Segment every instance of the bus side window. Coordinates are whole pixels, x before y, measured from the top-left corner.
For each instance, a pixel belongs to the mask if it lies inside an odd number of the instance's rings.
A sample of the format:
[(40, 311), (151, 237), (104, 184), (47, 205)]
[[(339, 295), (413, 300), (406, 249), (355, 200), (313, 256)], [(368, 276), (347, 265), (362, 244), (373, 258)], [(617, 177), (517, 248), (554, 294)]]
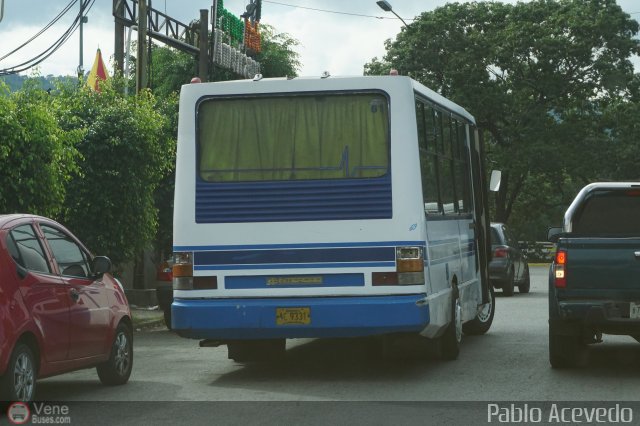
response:
[(441, 204), (439, 198), (439, 190), (437, 178), (436, 133), (437, 132), (433, 125), (435, 121), (434, 109), (419, 100), (416, 100), (416, 117), (418, 133), (420, 169), (421, 173), (423, 202), (426, 214), (436, 214), (441, 213)]

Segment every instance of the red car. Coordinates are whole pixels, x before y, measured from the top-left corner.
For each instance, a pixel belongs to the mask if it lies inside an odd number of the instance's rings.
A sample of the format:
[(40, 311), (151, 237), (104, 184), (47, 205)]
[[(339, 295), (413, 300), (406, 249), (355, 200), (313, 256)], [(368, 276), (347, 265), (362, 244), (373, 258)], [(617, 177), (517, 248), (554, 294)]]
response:
[(109, 274), (112, 262), (105, 256), (95, 256), (67, 229), (53, 220), (33, 215), (0, 215), (0, 400), (27, 401), (34, 399), (37, 379), (85, 368), (96, 367), (101, 382), (108, 385), (126, 384), (131, 373), (133, 358), (131, 313), (122, 285)]

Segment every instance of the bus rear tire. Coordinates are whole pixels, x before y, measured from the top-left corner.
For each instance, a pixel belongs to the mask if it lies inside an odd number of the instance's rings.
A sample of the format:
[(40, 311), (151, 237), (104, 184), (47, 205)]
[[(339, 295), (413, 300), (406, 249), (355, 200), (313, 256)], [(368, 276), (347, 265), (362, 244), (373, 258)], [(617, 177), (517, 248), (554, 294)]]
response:
[(439, 340), (440, 352), (440, 358), (443, 360), (454, 360), (458, 358), (462, 336), (461, 309), (457, 289), (454, 288), (452, 306), (452, 320)]
[(490, 293), (490, 300), (478, 313), (474, 319), (463, 324), (462, 329), (465, 335), (481, 335), (486, 333), (490, 329), (494, 317), (495, 307), (495, 295), (493, 286), (489, 285)]
[(227, 343), (228, 351), (228, 358), (241, 363), (247, 362), (272, 361), (276, 361), (283, 358), (286, 348), (286, 339), (253, 340), (243, 340), (231, 341)]

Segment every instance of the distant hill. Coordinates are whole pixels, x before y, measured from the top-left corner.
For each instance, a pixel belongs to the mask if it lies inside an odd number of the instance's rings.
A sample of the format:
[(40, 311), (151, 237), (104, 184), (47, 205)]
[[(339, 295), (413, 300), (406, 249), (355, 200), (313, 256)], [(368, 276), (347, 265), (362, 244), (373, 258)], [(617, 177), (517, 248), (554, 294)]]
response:
[(11, 91), (16, 91), (21, 89), (25, 81), (29, 79), (35, 79), (39, 81), (41, 85), (44, 90), (53, 89), (56, 81), (77, 81), (77, 78), (73, 76), (57, 76), (49, 75), (45, 77), (43, 76), (33, 77), (20, 75), (16, 74), (11, 74), (13, 75), (0, 76), (0, 81), (4, 81), (9, 87)]

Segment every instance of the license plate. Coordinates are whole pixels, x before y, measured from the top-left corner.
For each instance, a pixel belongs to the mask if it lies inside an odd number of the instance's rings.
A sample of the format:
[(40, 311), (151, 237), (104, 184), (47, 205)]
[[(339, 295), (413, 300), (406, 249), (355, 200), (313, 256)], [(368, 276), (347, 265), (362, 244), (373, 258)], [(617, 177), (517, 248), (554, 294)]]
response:
[(640, 304), (637, 304), (633, 302), (630, 302), (630, 319), (640, 319)]
[(308, 307), (298, 307), (296, 308), (276, 308), (276, 325), (307, 325), (311, 323), (310, 308)]

